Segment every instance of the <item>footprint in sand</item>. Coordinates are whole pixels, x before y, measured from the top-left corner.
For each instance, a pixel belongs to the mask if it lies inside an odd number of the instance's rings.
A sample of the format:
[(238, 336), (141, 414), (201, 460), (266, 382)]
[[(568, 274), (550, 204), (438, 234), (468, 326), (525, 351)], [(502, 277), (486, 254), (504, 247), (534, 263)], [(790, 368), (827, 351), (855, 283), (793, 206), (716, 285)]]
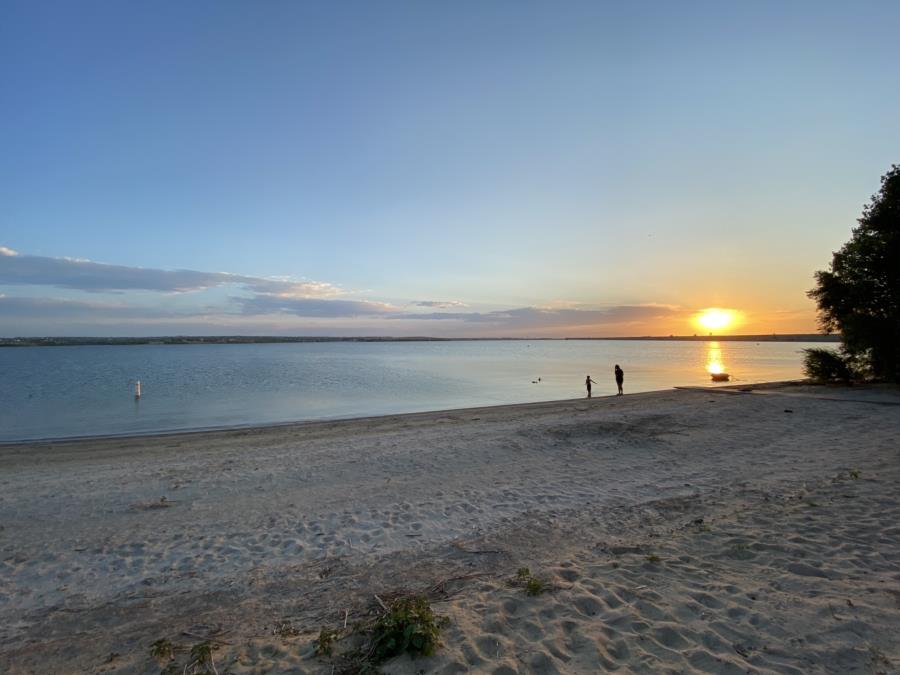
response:
[(588, 595), (583, 595), (576, 598), (573, 603), (578, 612), (586, 616), (596, 616), (602, 608), (601, 604), (595, 597)]
[(571, 569), (561, 569), (557, 571), (557, 575), (562, 579), (567, 582), (572, 583), (576, 581), (580, 578), (581, 574), (577, 570)]

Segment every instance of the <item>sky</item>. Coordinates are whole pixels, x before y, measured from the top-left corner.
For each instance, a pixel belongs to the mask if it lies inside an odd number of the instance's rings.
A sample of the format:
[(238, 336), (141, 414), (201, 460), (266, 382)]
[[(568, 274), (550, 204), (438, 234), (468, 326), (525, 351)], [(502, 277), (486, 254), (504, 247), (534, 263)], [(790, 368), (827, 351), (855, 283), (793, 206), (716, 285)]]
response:
[(0, 336), (226, 334), (538, 337), (694, 334), (705, 328), (694, 319), (706, 307), (732, 309), (733, 321), (719, 332), (751, 333), (815, 332), (815, 305), (804, 295), (844, 241), (890, 165), (900, 162), (900, 70), (897, 66), (900, 2), (858, 2), (486, 2), (68, 2), (0, 1)]

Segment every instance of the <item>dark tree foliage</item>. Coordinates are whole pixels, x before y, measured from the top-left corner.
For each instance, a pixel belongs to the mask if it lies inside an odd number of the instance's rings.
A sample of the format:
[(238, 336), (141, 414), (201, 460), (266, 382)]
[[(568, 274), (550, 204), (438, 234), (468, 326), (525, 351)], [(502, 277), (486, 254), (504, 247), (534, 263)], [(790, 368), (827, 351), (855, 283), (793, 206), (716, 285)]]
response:
[(830, 349), (812, 348), (804, 350), (804, 360), (803, 364), (805, 375), (821, 382), (838, 382), (849, 385), (854, 377), (854, 373), (850, 365), (850, 361), (848, 357)]
[(874, 376), (900, 382), (900, 165), (894, 165), (881, 179), (881, 190), (864, 209), (850, 240), (834, 255), (829, 270), (815, 272), (817, 286), (807, 294), (817, 302), (821, 326), (827, 331), (841, 331), (844, 351), (850, 356), (867, 363)]

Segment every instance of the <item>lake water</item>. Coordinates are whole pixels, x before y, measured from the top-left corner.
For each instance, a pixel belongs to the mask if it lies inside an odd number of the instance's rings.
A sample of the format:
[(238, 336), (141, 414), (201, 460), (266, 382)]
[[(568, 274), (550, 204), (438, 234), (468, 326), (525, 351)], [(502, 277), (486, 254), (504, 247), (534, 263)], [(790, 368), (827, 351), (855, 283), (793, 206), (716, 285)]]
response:
[[(92, 435), (127, 434), (350, 417), (583, 397), (585, 374), (595, 379), (594, 397), (616, 392), (612, 371), (617, 362), (625, 371), (625, 393), (664, 389), (679, 385), (711, 385), (709, 371), (721, 369), (731, 374), (733, 383), (801, 378), (801, 349), (812, 345), (803, 343), (610, 341), (471, 341), (462, 342), (413, 342), (99, 346), (0, 348), (0, 441)], [(139, 402), (133, 397), (134, 381), (141, 380), (143, 395)]]

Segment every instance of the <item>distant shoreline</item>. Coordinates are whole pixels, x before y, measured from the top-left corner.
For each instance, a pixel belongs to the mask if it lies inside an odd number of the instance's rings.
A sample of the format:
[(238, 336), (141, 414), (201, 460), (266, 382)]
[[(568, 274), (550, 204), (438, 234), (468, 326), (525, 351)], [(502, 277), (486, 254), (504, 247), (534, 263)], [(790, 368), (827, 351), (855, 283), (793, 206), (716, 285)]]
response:
[(717, 341), (750, 342), (841, 342), (841, 334), (815, 334), (778, 334), (748, 335), (727, 335), (655, 336), (611, 337), (583, 337), (563, 338), (567, 340), (607, 340), (630, 341)]
[(769, 342), (839, 342), (842, 336), (834, 334), (815, 334), (720, 335), (597, 337), (568, 337), (558, 338), (536, 337), (529, 338), (509, 337), (448, 338), (423, 336), (419, 337), (382, 337), (376, 336), (354, 337), (274, 336), (165, 336), (143, 337), (32, 337), (0, 338), (0, 347), (106, 346), (152, 345), (262, 344), (354, 342), (423, 342), (522, 341), (526, 342), (564, 340), (645, 341), (704, 341)]

